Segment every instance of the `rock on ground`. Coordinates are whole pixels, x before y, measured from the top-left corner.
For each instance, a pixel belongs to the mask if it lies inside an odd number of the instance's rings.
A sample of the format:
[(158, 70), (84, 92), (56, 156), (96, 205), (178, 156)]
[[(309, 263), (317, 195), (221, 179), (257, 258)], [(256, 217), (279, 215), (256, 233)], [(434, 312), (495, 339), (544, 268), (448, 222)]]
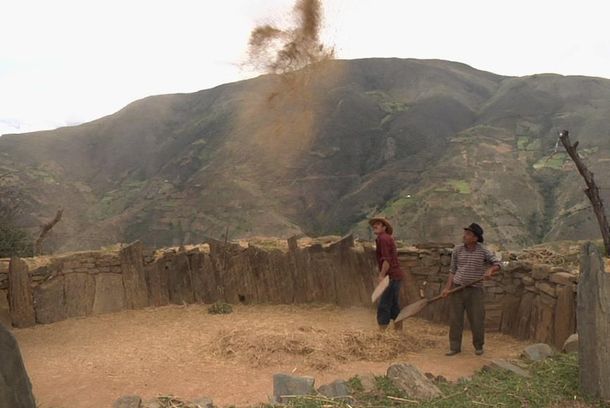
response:
[(286, 396), (302, 396), (315, 394), (314, 383), (314, 377), (305, 377), (293, 376), (285, 374), (275, 374), (273, 377), (273, 395), (276, 402), (282, 403), (291, 399)]
[(516, 365), (505, 360), (492, 360), (489, 365), (485, 366), (486, 369), (495, 370), (500, 370), (509, 371), (519, 376), (524, 377), (530, 377), (530, 375), (527, 371)]
[(193, 403), (194, 407), (203, 408), (212, 408), (214, 407), (213, 402), (212, 400), (206, 397), (202, 397), (204, 398), (200, 398), (193, 400)]
[(21, 408), (36, 408), (36, 404), (32, 392), (31, 384), (24, 365), (18, 345), (13, 335), (0, 323), (0, 407)]
[[(185, 401), (181, 401), (181, 403), (175, 406), (186, 408), (214, 408), (213, 401), (207, 397), (204, 397), (193, 400), (192, 402)], [(141, 406), (141, 408), (162, 408), (168, 405), (161, 402), (155, 398), (155, 399), (145, 402)]]
[(442, 394), (438, 387), (415, 367), (409, 364), (394, 364), (388, 368), (387, 375), (397, 387), (404, 391), (409, 396), (418, 399), (430, 399), (441, 396)]
[(323, 385), (318, 388), (318, 393), (329, 398), (343, 398), (350, 397), (351, 393), (351, 389), (350, 388), (345, 381), (341, 380), (336, 380), (328, 384)]
[(370, 392), (375, 391), (377, 387), (376, 384), (376, 379), (374, 374), (370, 373), (365, 373), (363, 374), (359, 374), (357, 377), (360, 382), (361, 385), (364, 392)]
[(537, 343), (539, 344), (534, 344), (526, 347), (523, 351), (522, 356), (531, 361), (541, 361), (553, 355), (554, 353), (553, 349), (549, 345), (542, 343)]
[(142, 399), (138, 396), (133, 395), (131, 396), (123, 396), (116, 400), (113, 405), (113, 408), (141, 408), (142, 404)]
[(579, 341), (578, 334), (574, 333), (567, 338), (562, 348), (562, 351), (566, 353), (578, 352), (579, 345)]

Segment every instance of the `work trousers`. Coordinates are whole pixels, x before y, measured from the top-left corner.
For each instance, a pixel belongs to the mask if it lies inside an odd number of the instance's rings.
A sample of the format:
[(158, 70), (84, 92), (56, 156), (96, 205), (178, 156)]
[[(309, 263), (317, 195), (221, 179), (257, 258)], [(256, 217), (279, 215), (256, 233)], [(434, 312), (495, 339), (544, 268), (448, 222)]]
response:
[(454, 293), (449, 296), (450, 308), (450, 330), (449, 334), (450, 346), (450, 350), (455, 351), (461, 351), (463, 329), (464, 323), (464, 313), (466, 312), (472, 333), (473, 344), (476, 350), (483, 349), (484, 341), (484, 325), (485, 319), (484, 296), (484, 289), (481, 287), (468, 287), (460, 291)]

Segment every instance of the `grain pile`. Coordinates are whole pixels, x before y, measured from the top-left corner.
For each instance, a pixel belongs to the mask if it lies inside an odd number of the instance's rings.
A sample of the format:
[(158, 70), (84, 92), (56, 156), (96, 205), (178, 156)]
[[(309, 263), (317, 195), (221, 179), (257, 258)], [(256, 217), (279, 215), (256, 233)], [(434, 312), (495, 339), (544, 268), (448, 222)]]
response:
[(391, 330), (385, 332), (356, 330), (341, 330), (331, 332), (309, 326), (301, 326), (292, 330), (287, 329), (279, 330), (270, 329), (253, 331), (244, 329), (220, 330), (210, 344), (210, 352), (217, 358), (230, 359), (256, 367), (275, 365), (297, 360), (309, 367), (321, 370), (332, 368), (334, 365), (349, 361), (385, 361), (394, 359), (408, 352), (416, 352), (436, 345), (436, 341), (427, 336), (419, 337), (402, 332), (398, 333)]

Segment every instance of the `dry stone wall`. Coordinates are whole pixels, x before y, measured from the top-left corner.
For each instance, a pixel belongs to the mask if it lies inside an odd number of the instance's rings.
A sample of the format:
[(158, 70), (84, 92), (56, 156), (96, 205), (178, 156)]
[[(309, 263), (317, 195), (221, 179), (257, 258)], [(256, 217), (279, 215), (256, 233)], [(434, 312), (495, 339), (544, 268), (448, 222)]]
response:
[[(328, 303), (343, 306), (369, 305), (376, 272), (373, 244), (356, 242), (349, 236), (329, 245), (315, 244), (301, 248), (294, 239), (288, 241), (287, 251), (212, 241), (199, 246), (151, 251), (136, 243), (115, 251), (93, 251), (39, 259), (13, 259), (7, 281), (13, 324), (21, 327), (39, 323), (49, 323), (72, 317), (171, 304), (227, 302), (232, 303)], [(563, 268), (510, 261), (502, 272), (486, 284), (486, 325), (488, 330), (499, 331), (521, 338), (551, 343), (559, 347), (568, 336), (575, 331), (575, 298), (577, 274)], [(439, 293), (448, 276), (451, 251), (448, 245), (429, 245), (399, 249), (399, 257), (404, 268), (409, 272), (402, 290), (403, 304)], [(422, 311), (422, 317), (437, 322), (446, 322), (448, 315), (448, 301), (438, 301)]]

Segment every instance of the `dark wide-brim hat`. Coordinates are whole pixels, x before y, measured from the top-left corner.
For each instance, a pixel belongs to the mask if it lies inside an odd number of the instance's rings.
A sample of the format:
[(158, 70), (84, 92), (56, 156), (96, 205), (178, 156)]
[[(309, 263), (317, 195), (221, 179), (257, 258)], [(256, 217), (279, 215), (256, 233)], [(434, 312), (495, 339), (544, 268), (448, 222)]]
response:
[(477, 236), (478, 240), (480, 243), (484, 242), (484, 238), (483, 236), (484, 232), (481, 226), (475, 223), (473, 223), (463, 229), (471, 232)]
[(369, 225), (372, 226), (377, 223), (382, 223), (386, 228), (386, 232), (390, 235), (392, 235), (393, 231), (393, 227), (387, 219), (383, 217), (375, 217), (369, 220)]

